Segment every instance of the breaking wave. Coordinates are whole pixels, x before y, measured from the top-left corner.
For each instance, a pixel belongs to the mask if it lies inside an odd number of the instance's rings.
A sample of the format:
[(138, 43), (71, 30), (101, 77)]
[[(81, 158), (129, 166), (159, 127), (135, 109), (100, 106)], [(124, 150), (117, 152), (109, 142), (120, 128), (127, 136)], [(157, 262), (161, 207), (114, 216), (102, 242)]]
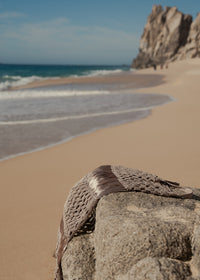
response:
[(93, 76), (91, 77), (96, 76), (103, 76), (107, 75), (118, 74), (124, 72), (124, 70), (120, 69), (116, 69), (114, 70), (96, 70), (88, 71), (90, 72), (86, 73), (86, 76)]
[(38, 76), (34, 75), (26, 77), (23, 77), (19, 75), (4, 75), (0, 77), (0, 91), (11, 89), (13, 87), (22, 86), (28, 84), (32, 82), (50, 79), (55, 79), (67, 77), (74, 77), (74, 78), (82, 76), (92, 77), (110, 75), (119, 74), (125, 71), (125, 70), (120, 69), (116, 69), (112, 70), (100, 69), (102, 70), (90, 70), (84, 71), (81, 73), (77, 75), (73, 74), (64, 76), (60, 76), (46, 77)]
[(14, 76), (5, 75), (2, 77), (2, 81), (0, 83), (0, 90), (5, 90), (13, 87), (25, 85), (32, 82), (37, 81), (44, 80), (48, 78), (44, 78), (37, 76), (32, 76), (28, 77)]
[(74, 96), (93, 95), (102, 95), (111, 93), (109, 91), (89, 90), (82, 91), (76, 90), (58, 90), (54, 89), (54, 90), (49, 89), (47, 90), (24, 90), (8, 91), (4, 91), (0, 92), (0, 100), (18, 99), (29, 98), (51, 97), (61, 97)]

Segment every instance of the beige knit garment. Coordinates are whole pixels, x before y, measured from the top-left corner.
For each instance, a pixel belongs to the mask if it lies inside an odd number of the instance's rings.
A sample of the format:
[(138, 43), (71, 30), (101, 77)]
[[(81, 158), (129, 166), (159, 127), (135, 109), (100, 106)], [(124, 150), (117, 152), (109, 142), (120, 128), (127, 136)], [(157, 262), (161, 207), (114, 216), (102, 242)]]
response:
[(97, 203), (102, 196), (112, 193), (128, 191), (138, 191), (162, 196), (173, 197), (179, 197), (184, 198), (192, 196), (192, 190), (188, 188), (182, 187), (177, 183), (161, 179), (157, 176), (139, 170), (118, 166), (104, 165), (99, 167), (81, 179), (78, 183), (73, 186), (65, 203), (64, 208), (63, 215), (58, 233), (58, 238), (56, 250), (56, 265), (55, 280), (63, 280), (61, 264), (62, 257), (69, 241), (76, 235), (93, 231), (95, 222), (95, 211)]

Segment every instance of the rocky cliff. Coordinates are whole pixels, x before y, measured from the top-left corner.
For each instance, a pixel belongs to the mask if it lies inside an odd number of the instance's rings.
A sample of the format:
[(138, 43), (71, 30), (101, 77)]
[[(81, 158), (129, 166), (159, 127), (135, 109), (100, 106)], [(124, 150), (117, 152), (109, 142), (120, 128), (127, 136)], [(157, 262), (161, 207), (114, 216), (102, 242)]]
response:
[(194, 189), (194, 196), (190, 199), (185, 199), (169, 198), (137, 192), (119, 193), (111, 194), (102, 198), (98, 204), (96, 214), (96, 221), (94, 233), (80, 235), (75, 237), (70, 241), (62, 259), (62, 268), (64, 280), (80, 279), (83, 280), (131, 280), (129, 279), (142, 280), (169, 279), (174, 280), (200, 280), (200, 190)]
[(184, 14), (178, 11), (176, 7), (167, 7), (163, 10), (162, 6), (158, 5), (154, 5), (152, 11), (147, 20), (144, 30), (143, 34), (140, 41), (139, 53), (137, 57), (133, 60), (132, 67), (135, 68), (144, 68), (186, 58), (191, 58), (195, 57), (200, 56), (200, 13), (192, 23), (192, 16)]

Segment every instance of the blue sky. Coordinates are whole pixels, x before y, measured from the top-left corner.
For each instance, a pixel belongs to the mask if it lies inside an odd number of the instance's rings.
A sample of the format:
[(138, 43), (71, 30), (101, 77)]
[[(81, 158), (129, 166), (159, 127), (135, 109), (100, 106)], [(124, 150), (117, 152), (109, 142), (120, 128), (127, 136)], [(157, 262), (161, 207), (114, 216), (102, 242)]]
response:
[(151, 11), (153, 4), (159, 4), (166, 6), (175, 6), (184, 13), (191, 14), (195, 19), (197, 12), (200, 12), (200, 4), (199, 0), (158, 1), (144, 0), (48, 0), (0, 0), (0, 62), (9, 63), (60, 64), (131, 64), (132, 59), (138, 54), (139, 40), (141, 35), (148, 15)]

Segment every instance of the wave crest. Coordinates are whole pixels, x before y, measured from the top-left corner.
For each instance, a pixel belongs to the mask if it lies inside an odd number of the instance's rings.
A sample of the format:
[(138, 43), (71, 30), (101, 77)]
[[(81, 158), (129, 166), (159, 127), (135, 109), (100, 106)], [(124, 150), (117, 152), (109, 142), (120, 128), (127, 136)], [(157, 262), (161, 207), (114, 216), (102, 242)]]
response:
[(111, 92), (104, 90), (105, 91), (101, 90), (102, 91), (96, 90), (87, 90), (83, 91), (73, 90), (17, 90), (15, 91), (6, 91), (0, 92), (0, 100), (17, 99), (29, 98), (52, 97), (59, 97), (74, 96), (93, 95), (97, 95), (108, 94)]
[[(10, 89), (10, 88), (24, 85), (28, 84), (32, 82), (37, 81), (51, 79), (57, 79), (63, 77), (74, 77), (74, 78), (82, 76), (93, 77), (119, 74), (127, 70), (122, 69), (118, 68), (119, 69), (103, 69), (93, 70), (83, 71), (82, 74), (74, 74), (63, 76), (57, 77), (59, 76), (46, 77), (38, 76), (34, 75), (26, 77), (21, 76), (17, 75), (4, 75), (0, 77), (0, 91), (2, 91)], [(128, 69), (129, 71), (131, 70), (129, 69)]]
[(48, 78), (44, 78), (37, 76), (31, 76), (27, 77), (15, 76), (4, 75), (3, 78), (5, 80), (0, 83), (0, 90), (5, 90), (13, 87), (25, 85), (32, 82), (37, 81), (44, 80)]
[(118, 74), (124, 72), (124, 70), (120, 69), (117, 69), (113, 70), (92, 70), (87, 73), (87, 76), (102, 76), (107, 75)]

